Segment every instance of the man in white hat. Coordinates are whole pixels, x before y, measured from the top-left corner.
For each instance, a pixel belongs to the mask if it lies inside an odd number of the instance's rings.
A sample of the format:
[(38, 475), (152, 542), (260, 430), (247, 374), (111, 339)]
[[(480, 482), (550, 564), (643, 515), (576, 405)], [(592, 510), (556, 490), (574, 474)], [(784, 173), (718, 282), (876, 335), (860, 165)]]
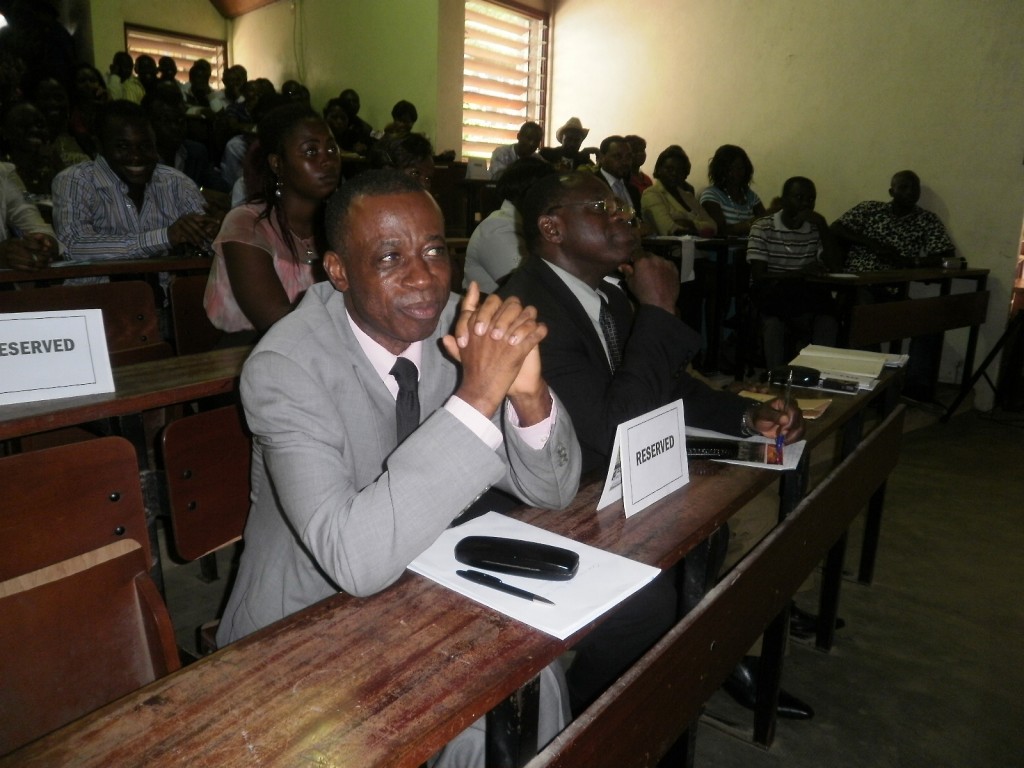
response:
[(582, 144), (589, 133), (589, 129), (583, 127), (579, 117), (572, 117), (556, 131), (556, 139), (561, 146), (562, 169), (573, 170), (582, 166), (593, 164), (590, 158), (590, 152), (581, 151)]

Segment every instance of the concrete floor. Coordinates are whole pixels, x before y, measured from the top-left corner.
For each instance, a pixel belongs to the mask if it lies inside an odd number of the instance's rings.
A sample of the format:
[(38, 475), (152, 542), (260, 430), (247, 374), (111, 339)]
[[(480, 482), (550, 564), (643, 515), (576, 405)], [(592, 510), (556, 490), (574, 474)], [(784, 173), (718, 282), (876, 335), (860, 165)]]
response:
[[(818, 653), (810, 644), (792, 643), (783, 678), (783, 687), (813, 705), (817, 715), (810, 722), (780, 721), (774, 745), (767, 751), (751, 744), (751, 716), (720, 691), (709, 703), (697, 737), (697, 765), (724, 768), (788, 767), (901, 768), (960, 766), (967, 768), (1024, 766), (1024, 599), (1024, 416), (962, 412), (946, 424), (936, 424), (937, 410), (911, 405), (900, 463), (890, 479), (875, 581), (868, 587), (849, 580), (843, 584), (840, 612), (847, 622), (830, 654)], [(169, 607), (183, 648), (195, 649), (194, 628), (216, 614), (227, 580), (205, 584), (199, 580), (197, 563), (168, 567), (166, 576)], [(859, 547), (859, 523), (855, 523), (848, 552), (848, 568), (854, 567)], [(231, 550), (219, 555), (222, 575), (230, 571)], [(814, 612), (813, 593), (801, 606)]]

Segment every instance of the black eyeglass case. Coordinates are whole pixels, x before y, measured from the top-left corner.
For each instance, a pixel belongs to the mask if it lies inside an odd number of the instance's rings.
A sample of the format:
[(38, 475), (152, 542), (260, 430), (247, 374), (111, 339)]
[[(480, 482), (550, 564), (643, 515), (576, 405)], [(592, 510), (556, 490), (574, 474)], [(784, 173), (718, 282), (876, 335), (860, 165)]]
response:
[(455, 547), (455, 557), (461, 563), (476, 568), (527, 577), (548, 580), (569, 580), (575, 576), (579, 563), (579, 555), (569, 549), (523, 540), (485, 536), (469, 536), (462, 539)]

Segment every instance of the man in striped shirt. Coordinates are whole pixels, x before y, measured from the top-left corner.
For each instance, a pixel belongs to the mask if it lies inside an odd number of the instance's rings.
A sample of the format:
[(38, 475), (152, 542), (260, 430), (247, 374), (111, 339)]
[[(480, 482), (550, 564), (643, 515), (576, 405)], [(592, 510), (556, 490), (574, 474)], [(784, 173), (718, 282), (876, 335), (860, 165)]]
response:
[(219, 219), (206, 213), (205, 200), (196, 185), (183, 174), (159, 163), (153, 130), (141, 106), (124, 101), (115, 101), (106, 106), (96, 125), (101, 150), (95, 161), (82, 162), (59, 173), (53, 182), (54, 226), (69, 260), (143, 259), (166, 256), (173, 250), (201, 249), (207, 247), (219, 230)]
[(751, 301), (759, 313), (766, 366), (772, 368), (783, 365), (791, 355), (787, 352), (787, 341), (792, 352), (808, 342), (830, 346), (835, 344), (837, 333), (836, 308), (827, 286), (805, 282), (804, 277), (836, 270), (838, 257), (825, 218), (815, 211), (816, 189), (812, 181), (804, 177), (792, 177), (784, 183), (781, 200), (782, 208), (778, 213), (757, 219), (751, 226), (747, 248), (747, 258), (751, 272)]

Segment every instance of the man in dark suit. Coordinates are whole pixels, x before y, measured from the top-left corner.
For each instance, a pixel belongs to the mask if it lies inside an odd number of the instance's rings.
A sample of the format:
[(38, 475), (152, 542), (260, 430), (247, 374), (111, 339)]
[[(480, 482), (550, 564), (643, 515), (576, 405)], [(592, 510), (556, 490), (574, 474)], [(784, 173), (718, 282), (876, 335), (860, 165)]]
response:
[(599, 146), (597, 176), (607, 184), (619, 199), (630, 204), (635, 212), (639, 214), (641, 207), (641, 192), (628, 183), (632, 174), (633, 158), (631, 146), (623, 136), (612, 135), (604, 139)]
[[(700, 347), (700, 336), (675, 316), (680, 277), (667, 260), (640, 253), (637, 231), (607, 185), (590, 173), (578, 172), (541, 178), (527, 194), (522, 213), (528, 256), (497, 293), (535, 307), (549, 333), (539, 346), (545, 378), (569, 411), (583, 452), (583, 471), (607, 471), (617, 425), (681, 397), (688, 424), (739, 436), (784, 434), (788, 443), (800, 438), (803, 432), (802, 414), (794, 405), (786, 409), (781, 399), (766, 404), (754, 403), (729, 392), (714, 389), (688, 374), (685, 366)], [(603, 629), (578, 645), (576, 661), (568, 673), (571, 701), (575, 713), (601, 692), (595, 681), (609, 684), (675, 621), (675, 586), (667, 578), (640, 592), (611, 618)], [(623, 289), (604, 278), (619, 273), (637, 306), (634, 310)]]

